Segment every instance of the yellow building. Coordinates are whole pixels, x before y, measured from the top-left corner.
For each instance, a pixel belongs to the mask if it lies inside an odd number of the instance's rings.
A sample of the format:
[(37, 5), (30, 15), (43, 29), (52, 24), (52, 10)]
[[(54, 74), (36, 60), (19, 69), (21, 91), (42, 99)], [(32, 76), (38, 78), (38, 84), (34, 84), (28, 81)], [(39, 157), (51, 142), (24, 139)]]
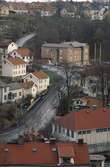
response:
[(9, 14), (9, 10), (8, 6), (4, 5), (0, 5), (0, 16), (8, 16)]
[(84, 43), (82, 43), (74, 41), (74, 42), (55, 43), (46, 43), (42, 45), (41, 52), (41, 56), (43, 59), (47, 59), (51, 60), (51, 62), (55, 64), (59, 63), (68, 62), (66, 63), (71, 63), (77, 65), (88, 65), (89, 63), (89, 48), (88, 44)]

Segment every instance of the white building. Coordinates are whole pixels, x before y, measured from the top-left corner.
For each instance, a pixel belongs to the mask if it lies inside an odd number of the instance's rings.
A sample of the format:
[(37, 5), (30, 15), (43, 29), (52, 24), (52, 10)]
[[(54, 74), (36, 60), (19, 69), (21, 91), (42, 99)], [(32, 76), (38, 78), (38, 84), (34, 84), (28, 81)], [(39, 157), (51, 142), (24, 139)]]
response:
[(55, 15), (56, 11), (44, 10), (42, 10), (41, 13), (41, 17), (49, 17)]
[(7, 83), (0, 82), (0, 103), (13, 102), (14, 102), (22, 98), (23, 94), (23, 92), (22, 85), (18, 83), (14, 83), (6, 84)]
[(15, 57), (16, 58), (11, 57), (7, 57), (9, 58), (4, 59), (2, 63), (2, 76), (8, 77), (12, 77), (12, 78), (16, 77), (20, 77), (26, 75), (26, 64), (22, 59)]
[(37, 93), (39, 93), (47, 89), (49, 85), (49, 80), (50, 80), (48, 75), (42, 71), (35, 71), (35, 72), (27, 74), (24, 78), (24, 83), (27, 83), (31, 81), (32, 82), (36, 85)]
[(38, 88), (36, 84), (30, 81), (31, 82), (25, 82), (22, 84), (23, 90), (23, 94), (25, 98), (27, 96), (30, 95), (33, 97), (37, 97), (36, 96), (38, 92)]
[(25, 62), (26, 62), (27, 65), (32, 65), (33, 59), (32, 52), (27, 48), (19, 48), (10, 53), (10, 56), (15, 57), (19, 57), (20, 58)]
[(13, 42), (12, 43), (8, 45), (7, 52), (5, 57), (6, 59), (9, 55), (10, 56), (14, 58), (16, 57), (20, 58), (25, 62), (26, 62), (27, 65), (32, 65), (33, 59), (32, 53), (30, 49), (22, 47), (19, 48), (17, 44)]
[(63, 17), (73, 17), (74, 19), (75, 15), (75, 12), (73, 11), (68, 11), (66, 10), (68, 9), (64, 8), (60, 11), (60, 15)]
[(12, 52), (13, 52), (13, 51), (18, 49), (18, 47), (16, 43), (12, 42), (12, 43), (8, 45), (7, 52), (8, 54)]
[(97, 109), (93, 108), (95, 109), (89, 109), (81, 110), (78, 112), (72, 112), (60, 118), (56, 119), (54, 123), (52, 125), (52, 134), (53, 134), (65, 140), (78, 141), (76, 140), (83, 139), (84, 141), (84, 142), (90, 145), (99, 144), (105, 144), (110, 142), (110, 109)]

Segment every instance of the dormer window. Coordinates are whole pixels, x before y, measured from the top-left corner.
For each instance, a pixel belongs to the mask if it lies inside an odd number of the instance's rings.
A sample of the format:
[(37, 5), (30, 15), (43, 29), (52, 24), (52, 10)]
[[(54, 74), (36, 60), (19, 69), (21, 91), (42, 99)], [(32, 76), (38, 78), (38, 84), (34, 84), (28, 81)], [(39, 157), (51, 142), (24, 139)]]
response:
[(58, 148), (59, 162), (59, 164), (74, 164), (75, 152), (73, 147), (65, 145), (61, 146), (63, 145), (59, 145)]
[(71, 160), (71, 158), (69, 157), (62, 157), (62, 163), (66, 164), (70, 164)]

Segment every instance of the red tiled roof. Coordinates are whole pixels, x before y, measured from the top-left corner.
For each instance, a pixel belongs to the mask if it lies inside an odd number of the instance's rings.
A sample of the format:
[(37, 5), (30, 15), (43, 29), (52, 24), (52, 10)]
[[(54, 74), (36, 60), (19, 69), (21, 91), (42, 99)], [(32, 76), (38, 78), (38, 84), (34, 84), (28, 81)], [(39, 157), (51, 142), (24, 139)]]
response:
[(58, 144), (58, 151), (59, 157), (75, 157), (75, 155), (74, 148), (69, 145), (70, 146), (66, 145), (63, 145), (62, 147), (61, 143), (59, 146)]
[(110, 128), (110, 109), (106, 109), (100, 108), (102, 109), (84, 109), (77, 112), (72, 112), (68, 114), (67, 115), (57, 119), (56, 122), (57, 123), (65, 128), (67, 128), (73, 130), (81, 130), (88, 129), (105, 128)]
[(18, 54), (22, 55), (20, 56), (25, 56), (23, 57), (27, 56), (30, 57), (28, 56), (32, 56), (31, 51), (27, 48), (20, 48), (17, 50)]
[[(71, 148), (71, 147), (74, 148), (75, 152), (75, 156), (74, 154), (73, 156), (71, 151), (71, 156), (74, 157), (75, 161), (75, 164), (79, 164), (77, 165), (84, 164), (89, 164), (89, 162), (88, 149), (86, 144), (65, 143), (50, 143), (50, 144), (38, 142), (33, 142), (35, 143), (26, 143), (22, 145), (10, 144), (0, 144), (0, 165), (21, 165), (19, 164), (25, 165), (29, 165), (29, 164), (33, 165), (37, 164), (38, 165), (56, 165), (59, 163), (59, 159), (58, 155), (57, 148), (61, 148), (65, 147), (65, 149), (62, 149), (62, 155), (63, 153), (66, 157), (66, 151), (69, 149), (66, 149), (67, 146)], [(56, 148), (56, 151), (53, 151), (53, 148)]]
[(45, 72), (41, 71), (36, 71), (32, 73), (33, 75), (40, 79), (44, 79), (49, 77), (48, 76)]
[(8, 60), (8, 61), (14, 65), (17, 65), (26, 64), (22, 59), (15, 57), (17, 58), (10, 57), (6, 59)]

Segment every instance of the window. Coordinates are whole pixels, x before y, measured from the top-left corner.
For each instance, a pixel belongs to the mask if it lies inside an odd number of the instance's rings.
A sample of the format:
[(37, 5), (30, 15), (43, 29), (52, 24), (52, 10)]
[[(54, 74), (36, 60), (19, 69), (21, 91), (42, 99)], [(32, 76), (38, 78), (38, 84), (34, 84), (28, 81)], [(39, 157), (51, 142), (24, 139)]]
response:
[(96, 131), (97, 133), (104, 132), (108, 131), (108, 128), (98, 128), (100, 129), (96, 129)]
[(78, 135), (81, 135), (82, 133), (82, 131), (80, 131), (79, 130)]
[(69, 131), (69, 129), (67, 129), (67, 136), (70, 136)]
[(17, 93), (14, 93), (14, 97), (17, 97)]
[(81, 135), (86, 134), (90, 134), (91, 132), (91, 130), (88, 130), (84, 131), (79, 131), (78, 134)]
[(74, 133), (75, 132), (71, 131), (71, 137), (75, 138), (74, 137)]
[(14, 55), (16, 55), (16, 52), (14, 52)]
[(87, 129), (86, 134), (90, 134), (91, 132), (91, 130), (88, 130)]
[(59, 124), (59, 133), (61, 133), (61, 126)]
[(5, 100), (7, 100), (7, 96), (5, 94), (4, 99)]
[(21, 96), (21, 92), (19, 92), (19, 96)]
[(70, 157), (62, 157), (62, 160), (64, 164), (66, 164), (70, 163)]

